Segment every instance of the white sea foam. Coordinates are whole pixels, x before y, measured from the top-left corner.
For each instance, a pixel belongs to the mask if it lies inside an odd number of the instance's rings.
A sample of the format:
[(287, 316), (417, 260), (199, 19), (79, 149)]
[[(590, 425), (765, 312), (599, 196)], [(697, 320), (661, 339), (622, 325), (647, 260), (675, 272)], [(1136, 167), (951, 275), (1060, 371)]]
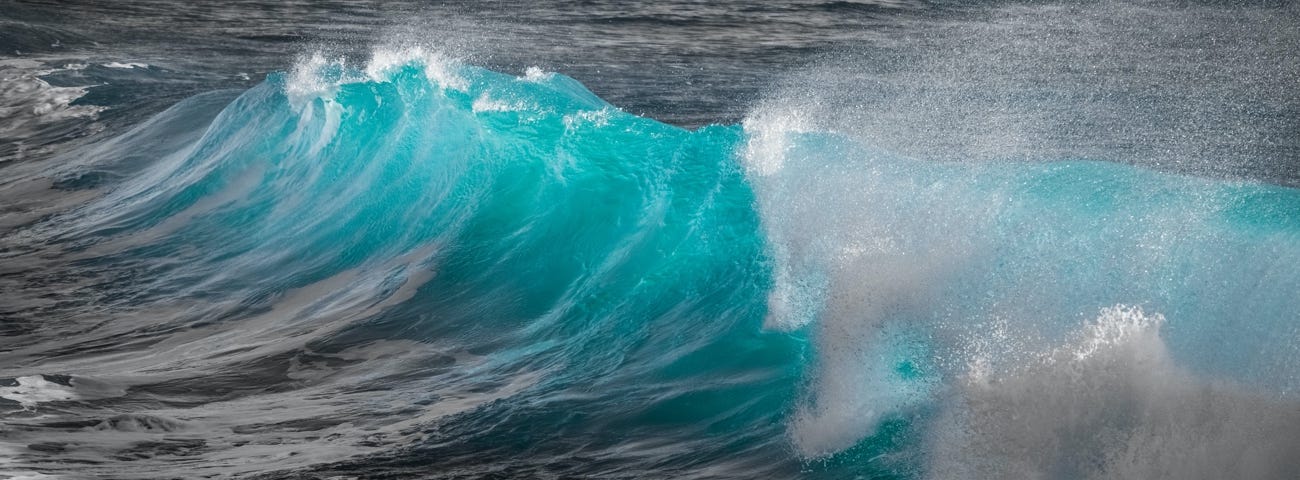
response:
[(587, 125), (599, 127), (608, 124), (612, 111), (610, 108), (596, 110), (585, 110), (563, 116), (563, 120), (566, 130), (572, 130), (581, 125)]
[(483, 92), (474, 100), (471, 106), (472, 110), (477, 113), (490, 112), (496, 112), (519, 111), (527, 109), (524, 105), (517, 102), (512, 102), (494, 97), (491, 92)]
[(21, 139), (31, 136), (40, 125), (66, 121), (81, 118), (95, 118), (105, 107), (90, 105), (72, 105), (75, 101), (83, 97), (91, 86), (53, 86), (40, 77), (59, 72), (84, 68), (84, 65), (72, 64), (61, 67), (50, 67), (36, 61), (18, 59), (14, 60), (0, 60), (0, 117), (7, 120), (0, 123), (0, 138)]
[(525, 74), (521, 79), (533, 82), (538, 82), (544, 80), (552, 75), (551, 73), (547, 72), (536, 66), (526, 67)]
[(380, 48), (372, 51), (371, 58), (365, 67), (366, 74), (372, 81), (385, 81), (394, 69), (414, 64), (421, 66), (427, 79), (441, 88), (464, 92), (470, 87), (468, 81), (457, 73), (458, 61), (443, 52), (420, 46), (410, 46), (393, 48)]
[(430, 83), (440, 89), (463, 92), (469, 89), (469, 81), (458, 73), (459, 61), (440, 51), (420, 46), (377, 48), (371, 51), (370, 57), (364, 65), (352, 65), (345, 57), (328, 55), (318, 51), (298, 58), (290, 72), (286, 86), (286, 91), (295, 105), (301, 105), (306, 101), (314, 99), (332, 99), (342, 85), (368, 81), (373, 82), (387, 82), (397, 70), (410, 66), (418, 67)]
[(788, 207), (802, 207), (797, 198), (785, 199), (779, 182), (767, 178), (780, 172), (796, 135), (810, 131), (810, 120), (796, 109), (762, 109), (744, 120), (744, 130), (749, 137), (742, 156), (745, 168), (758, 188), (769, 192), (759, 195), (760, 208), (770, 216), (764, 219), (765, 232), (770, 240), (769, 245), (775, 261), (775, 282), (768, 296), (768, 315), (765, 325), (770, 328), (790, 331), (806, 325), (820, 312), (817, 301), (825, 287), (823, 277), (816, 266), (810, 265), (807, 258), (794, 258), (802, 250), (797, 240), (785, 238), (788, 234), (797, 235), (797, 229), (786, 228), (781, 224), (786, 218), (781, 212), (781, 203)]
[(805, 397), (789, 428), (795, 448), (805, 457), (822, 457), (846, 449), (873, 432), (883, 418), (924, 402), (931, 387), (930, 380), (901, 378), (892, 360), (901, 353), (898, 337), (912, 329), (913, 317), (927, 317), (931, 300), (974, 251), (971, 237), (949, 233), (973, 230), (988, 214), (988, 205), (967, 205), (967, 211), (951, 212), (950, 199), (963, 194), (965, 186), (888, 172), (888, 165), (899, 163), (884, 153), (859, 149), (832, 132), (817, 132), (814, 120), (798, 108), (760, 109), (744, 123), (748, 141), (742, 157), (754, 191), (773, 262), (774, 283), (768, 298), (767, 328), (787, 331), (812, 325), (816, 359)]
[(753, 173), (762, 176), (768, 176), (778, 173), (784, 164), (787, 151), (796, 135), (813, 131), (813, 121), (807, 113), (797, 108), (762, 108), (746, 117), (743, 123), (744, 128), (749, 137), (743, 157), (747, 169)]
[(15, 386), (0, 386), (0, 397), (17, 402), (25, 408), (33, 408), (39, 404), (54, 401), (63, 401), (77, 399), (77, 393), (72, 387), (49, 381), (39, 375), (17, 377), (15, 381), (19, 384)]
[(1295, 478), (1300, 472), (1300, 403), (1224, 382), (1199, 378), (1177, 366), (1159, 334), (1165, 318), (1132, 307), (1119, 306), (1103, 309), (1099, 316), (1079, 330), (1069, 342), (1041, 353), (1040, 359), (994, 373), (974, 369), (957, 381), (940, 417), (930, 423), (929, 478), (1066, 478), (1111, 479), (1171, 478), (1188, 479), (1250, 478)]
[(140, 62), (110, 62), (101, 65), (107, 68), (122, 69), (146, 69), (150, 67), (150, 65), (146, 63)]
[(342, 58), (329, 58), (319, 52), (315, 52), (310, 55), (298, 59), (289, 73), (286, 85), (286, 92), (293, 103), (301, 105), (305, 101), (317, 98), (331, 98), (336, 94), (338, 87), (345, 79), (339, 78), (346, 66), (346, 61)]

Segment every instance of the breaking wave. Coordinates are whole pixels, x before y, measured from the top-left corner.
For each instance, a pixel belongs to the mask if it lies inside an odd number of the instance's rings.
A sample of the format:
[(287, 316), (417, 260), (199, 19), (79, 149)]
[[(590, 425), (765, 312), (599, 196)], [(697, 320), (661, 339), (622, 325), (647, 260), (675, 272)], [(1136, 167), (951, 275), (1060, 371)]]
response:
[(622, 112), (563, 75), (530, 69), (519, 77), (470, 66), (431, 49), (379, 49), (364, 66), (316, 54), (236, 97), (219, 92), (184, 101), (123, 135), (81, 147), (31, 181), (86, 194), (84, 203), (61, 213), (22, 220), (4, 236), (8, 327), (0, 361), (12, 376), (0, 389), (11, 445), (36, 444), (0, 466), (70, 474), (130, 472), (134, 475), (235, 474), (304, 468), (344, 472), (410, 468), (409, 456), (437, 457), (446, 477), (487, 474), (736, 477), (889, 473), (908, 477), (1197, 478), (1292, 478), (1300, 469), (1300, 323), (1300, 276), (1300, 191), (1278, 186), (1173, 175), (1115, 163), (1060, 158), (1045, 162), (941, 162), (890, 152), (778, 103), (759, 106), (742, 124), (687, 130)]

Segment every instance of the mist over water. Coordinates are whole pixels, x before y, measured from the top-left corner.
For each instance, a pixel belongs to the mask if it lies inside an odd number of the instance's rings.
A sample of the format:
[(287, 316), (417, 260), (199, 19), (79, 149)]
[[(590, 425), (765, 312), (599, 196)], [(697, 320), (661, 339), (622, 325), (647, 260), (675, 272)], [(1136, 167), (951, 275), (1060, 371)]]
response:
[(1057, 2), (979, 4), (809, 1), (755, 6), (729, 3), (389, 5), (240, 3), (223, 7), (144, 2), (58, 6), (23, 2), (0, 11), (0, 75), (0, 198), (0, 474), (23, 478), (216, 477), (297, 478), (1294, 478), (1300, 474), (1300, 192), (1294, 189), (1300, 127), (1300, 17), (1294, 4)]
[[(1142, 171), (1147, 169), (1213, 178), (1275, 174), (1274, 181), (1288, 183), (1296, 138), (1294, 16), (1271, 6), (1001, 5), (974, 16), (937, 22), (875, 52), (829, 55), (812, 68), (792, 74), (758, 103), (744, 123), (750, 139), (744, 156), (774, 262), (766, 325), (778, 329), (810, 329), (818, 355), (789, 429), (793, 445), (804, 456), (832, 458), (900, 418), (927, 419), (927, 475), (943, 478), (1146, 478), (1180, 472), (1179, 478), (1284, 477), (1294, 472), (1296, 368), (1277, 363), (1296, 354), (1294, 295), (1300, 286), (1282, 273), (1295, 254), (1289, 234), (1239, 231), (1239, 214), (1263, 214), (1289, 225), (1294, 198), (1284, 187), (1257, 194), (1203, 180)], [(1193, 463), (1182, 456), (1189, 451), (1220, 452)], [(1091, 162), (1098, 159), (1144, 166), (1139, 170)], [(1065, 354), (1071, 344), (1091, 344), (1086, 353)], [(1263, 423), (1246, 411), (1268, 412)]]
[(925, 21), (925, 26), (904, 31), (875, 48), (837, 51), (784, 78), (759, 105), (758, 110), (798, 110), (818, 128), (848, 132), (886, 150), (916, 157), (961, 162), (1077, 159), (1115, 161), (1204, 176), (1254, 177), (1293, 185), (1300, 100), (1295, 87), (1300, 80), (1300, 35), (1295, 32), (1295, 5), (1190, 4), (1174, 5), (1157, 2), (1091, 2), (1077, 4), (1049, 3), (1003, 4), (968, 15)]

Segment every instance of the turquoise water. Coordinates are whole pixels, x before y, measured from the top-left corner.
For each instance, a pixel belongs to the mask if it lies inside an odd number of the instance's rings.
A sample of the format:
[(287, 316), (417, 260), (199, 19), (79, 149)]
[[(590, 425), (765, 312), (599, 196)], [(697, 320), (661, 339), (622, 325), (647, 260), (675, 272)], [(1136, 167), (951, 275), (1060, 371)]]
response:
[[(185, 101), (120, 138), (78, 151), (94, 163), (69, 170), (64, 185), (116, 177), (88, 205), (33, 227), (82, 259), (78, 267), (99, 272), (94, 289), (105, 304), (122, 312), (182, 312), (129, 334), (183, 355), (162, 374), (131, 363), (65, 364), (65, 371), (90, 378), (130, 372), (137, 393), (164, 402), (179, 394), (158, 385), (235, 384), (203, 401), (300, 389), (303, 415), (339, 431), (386, 434), (367, 460), (333, 465), (332, 470), (517, 475), (888, 478), (1025, 476), (1087, 478), (1187, 470), (1232, 476), (1264, 464), (1264, 476), (1296, 472), (1300, 351), (1300, 191), (1283, 187), (1173, 175), (1094, 159), (1064, 158), (1035, 162), (934, 162), (874, 149), (870, 139), (802, 125), (798, 112), (759, 110), (743, 123), (687, 130), (620, 111), (566, 76), (533, 70), (516, 77), (420, 53), (398, 52), (359, 67), (315, 57), (242, 93), (215, 113), (210, 96)], [(161, 138), (191, 138), (143, 165), (130, 154), (155, 148)], [(165, 131), (175, 118), (216, 115), (182, 135)], [(339, 447), (323, 434), (295, 439), (302, 449)], [(230, 446), (260, 430), (232, 427), (235, 436), (207, 441)], [(233, 414), (208, 413), (212, 425), (243, 425)], [(1197, 447), (1217, 452), (1190, 462), (1176, 454)]]

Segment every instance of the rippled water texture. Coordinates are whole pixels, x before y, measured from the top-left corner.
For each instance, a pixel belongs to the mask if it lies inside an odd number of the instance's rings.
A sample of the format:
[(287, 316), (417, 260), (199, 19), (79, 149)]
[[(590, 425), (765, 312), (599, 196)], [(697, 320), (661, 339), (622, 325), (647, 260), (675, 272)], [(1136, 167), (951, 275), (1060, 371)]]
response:
[(1270, 478), (1300, 477), (1300, 190), (1296, 190), (1300, 16), (1292, 5), (851, 3), (810, 1), (754, 6), (735, 4), (330, 4), (8, 3), (0, 13), (0, 477), (55, 478)]

